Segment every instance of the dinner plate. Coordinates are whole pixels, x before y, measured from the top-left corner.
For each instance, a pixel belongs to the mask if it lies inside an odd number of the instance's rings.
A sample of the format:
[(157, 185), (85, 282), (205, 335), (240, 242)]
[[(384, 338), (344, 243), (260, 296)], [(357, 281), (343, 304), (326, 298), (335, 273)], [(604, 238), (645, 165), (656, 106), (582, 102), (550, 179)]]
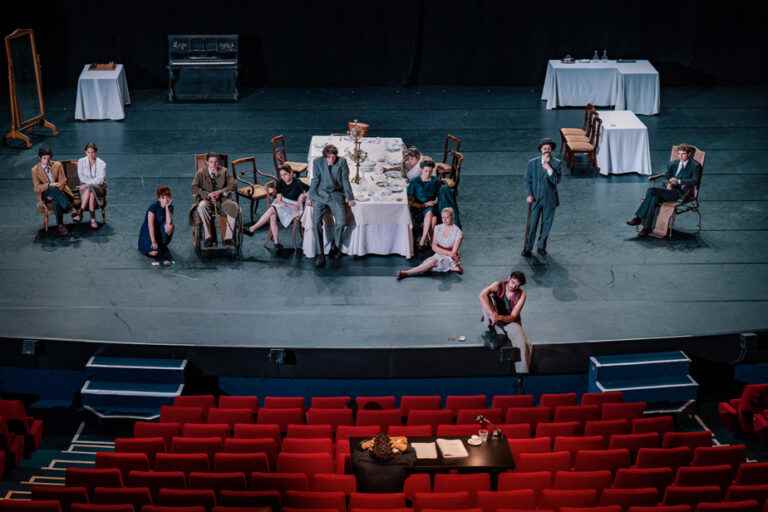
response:
[(482, 444), (482, 440), (480, 438), (472, 439), (474, 438), (469, 438), (467, 441), (468, 444), (472, 446), (479, 446)]

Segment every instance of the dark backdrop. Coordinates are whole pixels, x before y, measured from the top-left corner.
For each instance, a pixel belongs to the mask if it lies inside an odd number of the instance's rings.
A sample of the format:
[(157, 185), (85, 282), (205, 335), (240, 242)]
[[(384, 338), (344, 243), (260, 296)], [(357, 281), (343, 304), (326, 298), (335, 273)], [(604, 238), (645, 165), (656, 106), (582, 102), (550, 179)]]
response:
[[(546, 60), (569, 53), (576, 57), (590, 57), (595, 49), (607, 49), (610, 57), (649, 58), (660, 71), (663, 84), (765, 83), (767, 75), (764, 62), (766, 14), (756, 7), (761, 2), (636, 1), (548, 2), (412, 0), (364, 1), (277, 0), (268, 2), (239, 0), (199, 2), (159, 0), (151, 1), (84, 0), (10, 2), (0, 24), (3, 36), (18, 27), (35, 28), (47, 88), (74, 87), (83, 63), (114, 60), (125, 64), (131, 88), (165, 87), (168, 33), (236, 33), (241, 37), (241, 84), (248, 86), (475, 85), (542, 85)], [(7, 88), (4, 65), (1, 88)]]

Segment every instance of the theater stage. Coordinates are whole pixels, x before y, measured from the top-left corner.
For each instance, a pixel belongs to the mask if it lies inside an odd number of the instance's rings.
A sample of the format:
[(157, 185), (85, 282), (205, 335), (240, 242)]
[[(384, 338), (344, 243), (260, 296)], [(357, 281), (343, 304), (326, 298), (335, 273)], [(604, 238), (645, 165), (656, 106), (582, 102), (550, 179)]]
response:
[[(125, 122), (74, 122), (74, 91), (51, 91), (47, 97), (48, 116), (62, 131), (57, 138), (39, 132), (32, 150), (0, 148), (2, 204), (0, 208), (0, 335), (7, 338), (56, 339), (204, 347), (428, 349), (483, 346), (477, 294), (486, 284), (516, 269), (528, 274), (528, 300), (523, 315), (524, 326), (538, 354), (546, 354), (544, 347), (630, 339), (632, 350), (643, 350), (648, 340), (681, 337), (691, 343), (700, 337), (768, 328), (768, 166), (763, 150), (768, 142), (768, 92), (759, 88), (670, 88), (663, 90), (661, 116), (640, 118), (648, 126), (654, 170), (664, 167), (672, 143), (694, 143), (707, 152), (702, 189), (703, 229), (699, 235), (677, 233), (672, 241), (639, 238), (626, 224), (648, 185), (640, 176), (602, 177), (583, 169), (565, 173), (547, 261), (520, 257), (525, 217), (523, 177), (526, 163), (543, 135), (558, 139), (559, 127), (581, 125), (582, 112), (577, 109), (546, 111), (535, 88), (318, 89), (308, 90), (276, 89), (246, 91), (238, 104), (167, 104), (165, 91), (135, 91)], [(209, 150), (227, 153), (233, 158), (255, 154), (260, 168), (273, 173), (269, 140), (275, 134), (286, 134), (290, 159), (304, 161), (311, 135), (340, 132), (352, 117), (371, 123), (371, 136), (396, 136), (439, 158), (445, 133), (462, 135), (465, 160), (459, 198), (465, 238), (462, 252), (465, 274), (419, 277), (397, 282), (393, 273), (410, 262), (398, 256), (344, 257), (338, 269), (315, 270), (310, 259), (277, 256), (264, 248), (265, 231), (245, 240), (241, 262), (223, 258), (202, 261), (193, 251), (186, 213), (191, 201), (192, 154)], [(56, 159), (78, 158), (84, 143), (94, 141), (108, 166), (109, 224), (92, 233), (84, 224), (66, 238), (40, 235), (29, 174), (40, 143), (52, 145)], [(136, 250), (137, 233), (146, 208), (158, 184), (170, 185), (175, 195), (177, 232), (172, 246), (176, 263), (172, 268), (154, 268)], [(585, 352), (553, 351), (564, 363), (585, 362)], [(682, 231), (695, 228), (695, 215), (688, 214), (676, 224)]]

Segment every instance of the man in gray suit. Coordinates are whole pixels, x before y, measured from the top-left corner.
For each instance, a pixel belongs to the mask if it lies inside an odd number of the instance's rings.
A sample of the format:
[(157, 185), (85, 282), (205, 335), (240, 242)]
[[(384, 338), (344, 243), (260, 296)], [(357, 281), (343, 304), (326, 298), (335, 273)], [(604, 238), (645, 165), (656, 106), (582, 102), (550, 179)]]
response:
[(527, 193), (527, 201), (530, 211), (529, 222), (527, 226), (525, 246), (521, 256), (530, 257), (536, 238), (536, 232), (541, 219), (541, 228), (538, 238), (537, 252), (544, 257), (547, 253), (547, 242), (554, 218), (555, 210), (559, 205), (559, 198), (557, 186), (561, 178), (561, 161), (551, 156), (557, 144), (552, 140), (547, 138), (542, 140), (538, 146), (540, 155), (529, 160), (525, 177), (525, 181)]
[(338, 150), (335, 146), (328, 144), (323, 150), (323, 156), (313, 161), (312, 176), (309, 189), (309, 196), (313, 205), (312, 219), (316, 237), (317, 254), (315, 262), (317, 267), (325, 266), (323, 216), (328, 209), (333, 216), (335, 228), (330, 255), (333, 259), (340, 257), (340, 249), (347, 224), (345, 202), (351, 207), (355, 204), (354, 197), (349, 179), (349, 170), (346, 160), (338, 157)]

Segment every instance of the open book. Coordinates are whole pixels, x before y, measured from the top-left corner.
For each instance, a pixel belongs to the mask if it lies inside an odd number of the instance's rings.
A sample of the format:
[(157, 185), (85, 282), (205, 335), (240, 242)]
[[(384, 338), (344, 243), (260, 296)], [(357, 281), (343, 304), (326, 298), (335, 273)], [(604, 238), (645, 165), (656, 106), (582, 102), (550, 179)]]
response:
[(436, 446), (434, 442), (420, 443), (415, 442), (410, 444), (416, 453), (417, 459), (436, 459), (438, 458)]
[(470, 456), (460, 439), (437, 439), (436, 443), (439, 448), (443, 458), (449, 459), (454, 458), (462, 458)]

